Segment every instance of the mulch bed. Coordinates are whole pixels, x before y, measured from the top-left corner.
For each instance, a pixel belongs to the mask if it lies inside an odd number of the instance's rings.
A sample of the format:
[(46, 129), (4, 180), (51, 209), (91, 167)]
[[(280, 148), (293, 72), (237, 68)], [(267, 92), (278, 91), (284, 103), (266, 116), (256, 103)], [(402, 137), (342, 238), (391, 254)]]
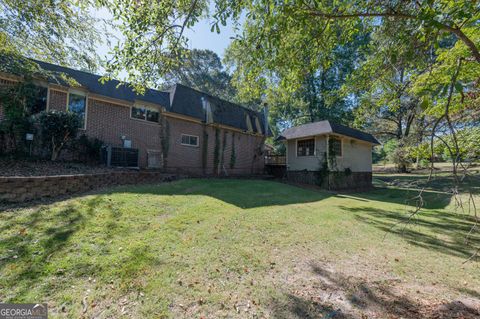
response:
[(119, 169), (110, 168), (100, 165), (89, 165), (81, 163), (69, 162), (53, 162), (46, 160), (33, 160), (5, 159), (0, 159), (0, 176), (6, 177), (7, 176), (49, 176), (62, 175), (85, 174), (104, 173)]

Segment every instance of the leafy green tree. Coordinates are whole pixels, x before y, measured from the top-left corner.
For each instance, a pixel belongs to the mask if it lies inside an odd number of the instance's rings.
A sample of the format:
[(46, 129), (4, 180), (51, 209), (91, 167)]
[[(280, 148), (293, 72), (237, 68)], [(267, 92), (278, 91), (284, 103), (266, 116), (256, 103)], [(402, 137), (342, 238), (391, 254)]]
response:
[[(0, 0), (0, 53), (10, 52), (24, 56), (69, 66), (75, 65), (83, 69), (92, 71), (97, 69), (99, 59), (96, 48), (101, 39), (98, 29), (101, 21), (93, 17), (92, 11), (94, 3), (90, 1), (67, 0), (47, 1)], [(106, 34), (105, 30), (101, 33)]]
[(38, 123), (41, 129), (41, 137), (43, 142), (51, 151), (51, 160), (53, 161), (57, 160), (61, 152), (67, 143), (75, 138), (78, 132), (80, 125), (80, 119), (77, 114), (69, 112), (45, 111), (38, 114)]
[[(444, 33), (453, 35), (469, 50), (471, 58), (480, 63), (478, 43), (472, 38), (476, 30), (480, 13), (475, 1), (430, 0), (418, 1), (364, 1), (310, 2), (297, 0), (278, 2), (271, 0), (239, 1), (213, 0), (210, 6), (215, 8), (210, 14), (213, 20), (212, 31), (220, 32), (221, 26), (232, 20), (238, 24), (241, 18), (245, 19), (242, 29), (242, 33), (232, 44), (243, 47), (245, 55), (251, 57), (251, 62), (244, 66), (244, 81), (259, 82), (257, 87), (262, 87), (262, 77), (265, 71), (280, 68), (289, 69), (290, 77), (283, 82), (286, 87), (300, 83), (306, 69), (318, 69), (319, 62), (316, 58), (319, 54), (349, 40), (359, 32), (365, 29), (372, 29), (386, 21), (409, 21), (419, 29), (419, 40), (426, 42), (437, 43)], [(127, 68), (129, 80), (147, 84), (169, 72), (176, 66), (184, 53), (187, 41), (184, 30), (191, 27), (208, 13), (210, 0), (144, 2), (137, 1), (103, 0), (98, 2), (107, 6), (118, 21), (126, 39), (116, 46), (108, 70), (110, 74), (117, 74)]]
[(210, 94), (216, 96), (232, 101), (235, 97), (235, 90), (231, 83), (231, 76), (225, 70), (219, 56), (214, 52), (210, 50), (202, 50), (194, 49), (185, 54), (177, 67), (166, 74), (162, 86), (167, 87), (176, 83), (180, 83), (185, 85)]

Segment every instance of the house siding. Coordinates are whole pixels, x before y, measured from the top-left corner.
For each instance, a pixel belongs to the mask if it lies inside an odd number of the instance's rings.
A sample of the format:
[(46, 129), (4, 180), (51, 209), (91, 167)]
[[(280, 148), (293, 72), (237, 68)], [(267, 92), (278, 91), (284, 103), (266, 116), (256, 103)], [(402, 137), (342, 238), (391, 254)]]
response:
[[(372, 145), (368, 143), (346, 137), (341, 137), (342, 141), (342, 157), (336, 157), (336, 164), (337, 170), (342, 171), (348, 168), (353, 172), (372, 172)], [(315, 156), (307, 156), (297, 157), (296, 150), (297, 141), (303, 139), (293, 139), (287, 141), (287, 170), (292, 171), (298, 171), (303, 170), (312, 171), (316, 171), (320, 170), (323, 159), (327, 151), (327, 135), (315, 136)]]
[(301, 170), (316, 171), (320, 170), (326, 150), (326, 136), (315, 136), (315, 156), (303, 156), (297, 157), (297, 141), (300, 140), (308, 139), (310, 138), (293, 139), (287, 141), (287, 170)]
[(342, 138), (343, 151), (343, 155), (341, 158), (337, 158), (337, 164), (338, 170), (344, 170), (348, 168), (353, 172), (372, 172), (372, 145), (364, 142), (353, 139), (347, 138)]

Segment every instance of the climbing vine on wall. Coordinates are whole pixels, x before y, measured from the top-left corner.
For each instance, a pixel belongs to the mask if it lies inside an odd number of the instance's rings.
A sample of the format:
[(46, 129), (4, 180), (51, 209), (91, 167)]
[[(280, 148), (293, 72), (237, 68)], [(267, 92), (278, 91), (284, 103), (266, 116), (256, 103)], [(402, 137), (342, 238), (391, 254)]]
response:
[(202, 167), (204, 174), (206, 171), (208, 154), (208, 137), (209, 137), (205, 127), (204, 125), (203, 135), (202, 154)]
[(163, 164), (165, 168), (167, 165), (167, 161), (170, 144), (170, 125), (168, 121), (163, 115), (162, 117), (162, 124), (161, 133), (162, 131), (161, 138), (161, 145), (163, 157)]
[(321, 157), (319, 165), (319, 168), (316, 174), (316, 181), (318, 186), (323, 186), (328, 188), (328, 178), (330, 170), (329, 169), (329, 165), (327, 159), (327, 154), (328, 153), (324, 152), (323, 157)]
[(227, 131), (224, 131), (222, 143), (221, 161), (220, 164), (221, 168), (225, 169), (225, 159), (224, 161), (226, 147), (227, 141)]
[(230, 160), (230, 169), (233, 169), (235, 167), (236, 159), (235, 142), (235, 133), (232, 133), (231, 153)]
[(214, 150), (213, 169), (213, 173), (217, 175), (218, 169), (220, 158), (220, 131), (217, 127), (215, 130), (215, 141)]
[(337, 165), (336, 156), (337, 156), (333, 143), (328, 142), (328, 167), (330, 171), (336, 171), (337, 169)]

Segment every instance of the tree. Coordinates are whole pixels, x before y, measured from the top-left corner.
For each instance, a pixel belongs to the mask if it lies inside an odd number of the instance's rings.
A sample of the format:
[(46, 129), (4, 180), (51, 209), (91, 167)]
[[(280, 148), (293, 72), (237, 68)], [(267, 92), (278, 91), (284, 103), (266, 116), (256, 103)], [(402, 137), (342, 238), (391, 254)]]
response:
[[(467, 0), (459, 1), (446, 0), (402, 1), (340, 1), (333, 4), (329, 2), (307, 2), (298, 0), (279, 2), (269, 0), (259, 1), (239, 1), (213, 0), (212, 31), (220, 32), (221, 26), (232, 20), (238, 24), (241, 18), (245, 17), (242, 36), (235, 39), (234, 44), (240, 45), (247, 50), (243, 52), (252, 58), (251, 68), (247, 72), (248, 80), (261, 80), (262, 71), (258, 69), (272, 69), (272, 67), (287, 67), (291, 69), (291, 80), (298, 79), (306, 68), (316, 69), (318, 65), (315, 58), (319, 53), (347, 40), (364, 28), (373, 28), (385, 21), (409, 21), (419, 29), (419, 37), (425, 41), (436, 42), (446, 33), (453, 35), (470, 51), (470, 57), (480, 63), (480, 56), (477, 42), (471, 37), (475, 33), (480, 13), (475, 2)], [(149, 84), (175, 68), (185, 51), (187, 40), (184, 33), (185, 29), (191, 27), (208, 13), (209, 1), (203, 0), (150, 2), (137, 1), (101, 0), (100, 4), (107, 5), (120, 24), (126, 40), (115, 46), (113, 59), (109, 62), (108, 73), (114, 75), (127, 68), (129, 80), (138, 83)], [(313, 58), (309, 60), (299, 59), (297, 55), (308, 55)]]
[(166, 74), (162, 85), (166, 87), (179, 83), (227, 100), (233, 100), (235, 96), (235, 90), (231, 84), (231, 76), (225, 71), (220, 58), (215, 52), (208, 50), (202, 50), (194, 49), (185, 54), (177, 67)]
[(12, 0), (0, 0), (0, 54), (7, 52), (68, 66), (74, 65), (87, 70), (93, 71), (97, 69), (99, 59), (96, 48), (101, 39), (97, 28), (102, 21), (93, 17), (91, 12), (92, 8), (90, 1), (63, 0), (55, 1), (34, 1)]
[(41, 129), (41, 137), (45, 145), (49, 147), (51, 151), (51, 160), (53, 161), (57, 160), (65, 145), (76, 137), (80, 124), (80, 120), (77, 114), (69, 112), (47, 111), (39, 114), (38, 117), (38, 123)]

